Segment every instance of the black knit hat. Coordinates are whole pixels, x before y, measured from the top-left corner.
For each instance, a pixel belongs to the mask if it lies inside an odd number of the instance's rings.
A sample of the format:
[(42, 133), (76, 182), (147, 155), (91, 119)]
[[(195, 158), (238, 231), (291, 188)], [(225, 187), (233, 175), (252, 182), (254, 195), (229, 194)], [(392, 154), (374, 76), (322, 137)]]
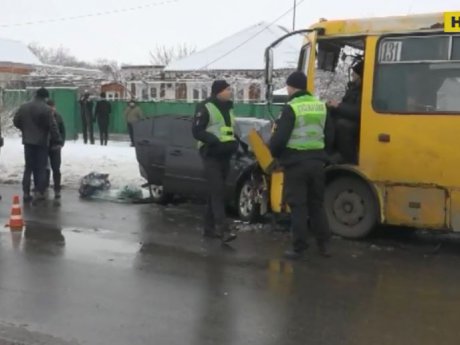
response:
[(39, 98), (40, 98), (44, 99), (49, 98), (49, 93), (47, 89), (42, 87), (43, 88), (39, 88), (36, 92), (36, 96)]
[(216, 96), (227, 88), (230, 87), (230, 83), (229, 85), (225, 80), (215, 80), (212, 85), (212, 87), (211, 92), (213, 96)]
[(307, 86), (307, 77), (303, 72), (297, 71), (291, 74), (287, 79), (286, 84), (296, 89), (302, 90), (306, 90)]
[(361, 60), (357, 62), (352, 66), (352, 70), (362, 78), (363, 74), (364, 64)]

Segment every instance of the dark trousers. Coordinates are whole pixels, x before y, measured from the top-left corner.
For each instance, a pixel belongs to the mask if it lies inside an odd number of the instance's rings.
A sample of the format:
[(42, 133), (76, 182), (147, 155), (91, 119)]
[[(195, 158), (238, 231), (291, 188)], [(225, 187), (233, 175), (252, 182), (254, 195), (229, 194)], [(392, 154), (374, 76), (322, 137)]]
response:
[(53, 176), (54, 190), (58, 193), (61, 189), (61, 173), (60, 169), (61, 165), (61, 150), (51, 150), (50, 148), (49, 153), (49, 158), (50, 162), (51, 170), (47, 170), (47, 187), (50, 187), (51, 171)]
[(82, 131), (85, 145), (88, 141), (88, 136), (89, 134), (89, 139), (91, 144), (94, 144), (94, 133), (93, 126), (92, 117), (84, 114), (81, 115), (82, 125)]
[(131, 142), (134, 146), (134, 141), (133, 124), (131, 123), (127, 123), (128, 132), (130, 137)]
[(325, 244), (329, 238), (329, 228), (323, 204), (325, 187), (325, 180), (324, 163), (319, 160), (307, 160), (300, 163), (285, 168), (285, 199), (291, 210), (291, 220), (293, 236), (293, 248), (297, 251), (302, 251), (308, 247), (308, 230), (312, 231), (316, 239), (318, 244)]
[(359, 134), (359, 129), (358, 124), (350, 120), (340, 118), (336, 120), (335, 125), (336, 146), (337, 150), (345, 161), (347, 163), (357, 163), (358, 158), (357, 155), (359, 140), (358, 136)]
[(109, 122), (109, 117), (107, 116), (99, 115), (97, 119), (98, 120), (98, 124), (100, 136), (100, 141), (101, 145), (107, 145), (108, 140)]
[(230, 166), (229, 160), (221, 160), (205, 157), (203, 160), (208, 191), (208, 195), (204, 223), (204, 232), (211, 233), (215, 231), (219, 233), (228, 232), (228, 227), (225, 208), (226, 208), (225, 201), (225, 182), (229, 172)]
[(29, 195), (31, 187), (31, 176), (33, 175), (34, 180), (34, 184), (37, 192), (44, 193), (46, 189), (46, 169), (48, 156), (48, 152), (49, 148), (46, 146), (33, 145), (25, 144), (24, 146), (25, 164), (25, 168), (23, 178), (23, 191), (25, 195)]

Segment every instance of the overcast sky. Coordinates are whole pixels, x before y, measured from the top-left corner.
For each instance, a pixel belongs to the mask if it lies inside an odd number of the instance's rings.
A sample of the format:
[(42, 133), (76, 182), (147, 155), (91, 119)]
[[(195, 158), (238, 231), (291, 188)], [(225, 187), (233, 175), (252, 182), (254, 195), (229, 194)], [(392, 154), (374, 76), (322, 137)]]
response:
[[(149, 64), (149, 51), (160, 45), (175, 45), (179, 43), (188, 43), (201, 49), (244, 28), (262, 21), (272, 22), (294, 5), (292, 0), (52, 0), (1, 0), (0, 23), (0, 37), (20, 40), (26, 43), (35, 42), (51, 47), (65, 46), (81, 60), (93, 61), (99, 58), (115, 59), (123, 63)], [(297, 12), (297, 28), (307, 27), (322, 17), (329, 19), (394, 15), (460, 10), (460, 0), (329, 0), (305, 0), (299, 6)], [(91, 14), (114, 10), (120, 10), (145, 5), (153, 5), (141, 9), (78, 19), (20, 26), (15, 24)], [(292, 12), (277, 22), (290, 29), (292, 25)]]

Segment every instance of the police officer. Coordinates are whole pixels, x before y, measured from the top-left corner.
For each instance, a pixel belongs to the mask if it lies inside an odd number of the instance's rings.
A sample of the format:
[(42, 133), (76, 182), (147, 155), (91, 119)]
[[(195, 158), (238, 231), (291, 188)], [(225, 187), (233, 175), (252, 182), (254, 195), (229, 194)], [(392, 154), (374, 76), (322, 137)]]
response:
[(290, 100), (283, 109), (269, 144), (271, 153), (278, 161), (284, 171), (284, 197), (291, 211), (291, 224), (293, 236), (293, 244), (292, 249), (285, 252), (285, 257), (289, 259), (300, 259), (308, 247), (307, 238), (308, 227), (315, 235), (320, 254), (327, 257), (329, 253), (326, 246), (329, 236), (329, 229), (325, 212), (323, 206), (323, 197), (325, 186), (324, 166), (327, 161), (326, 145), (330, 145), (332, 127), (326, 119), (327, 112), (326, 105), (306, 91), (307, 77), (303, 72), (294, 72), (287, 78), (287, 88)]
[(230, 168), (230, 160), (232, 156), (238, 149), (238, 143), (234, 131), (234, 127), (235, 123), (233, 111), (232, 92), (229, 84), (223, 80), (215, 80), (212, 85), (211, 97), (198, 105), (195, 115), (192, 130), (193, 136), (198, 142), (201, 157), (203, 161), (208, 190), (208, 196), (204, 226), (204, 236), (211, 238), (218, 238), (226, 243), (235, 240), (237, 235), (230, 231), (229, 225), (226, 218), (225, 205), (225, 181)]

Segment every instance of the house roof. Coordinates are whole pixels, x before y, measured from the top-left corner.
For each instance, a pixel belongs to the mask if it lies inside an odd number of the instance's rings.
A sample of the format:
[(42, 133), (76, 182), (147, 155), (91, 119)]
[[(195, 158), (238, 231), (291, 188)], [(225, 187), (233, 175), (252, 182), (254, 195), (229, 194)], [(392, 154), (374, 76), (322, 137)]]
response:
[[(229, 70), (261, 70), (265, 69), (264, 54), (266, 47), (282, 36), (289, 32), (280, 26), (270, 24), (265, 22), (261, 22), (234, 34), (200, 51), (189, 56), (172, 62), (165, 69), (165, 71)], [(274, 51), (274, 69), (284, 69), (296, 67), (299, 53), (303, 38), (298, 35), (281, 43)]]
[(17, 64), (30, 66), (37, 65), (41, 65), (41, 62), (39, 60), (24, 43), (17, 41), (6, 39), (0, 38), (0, 64)]

